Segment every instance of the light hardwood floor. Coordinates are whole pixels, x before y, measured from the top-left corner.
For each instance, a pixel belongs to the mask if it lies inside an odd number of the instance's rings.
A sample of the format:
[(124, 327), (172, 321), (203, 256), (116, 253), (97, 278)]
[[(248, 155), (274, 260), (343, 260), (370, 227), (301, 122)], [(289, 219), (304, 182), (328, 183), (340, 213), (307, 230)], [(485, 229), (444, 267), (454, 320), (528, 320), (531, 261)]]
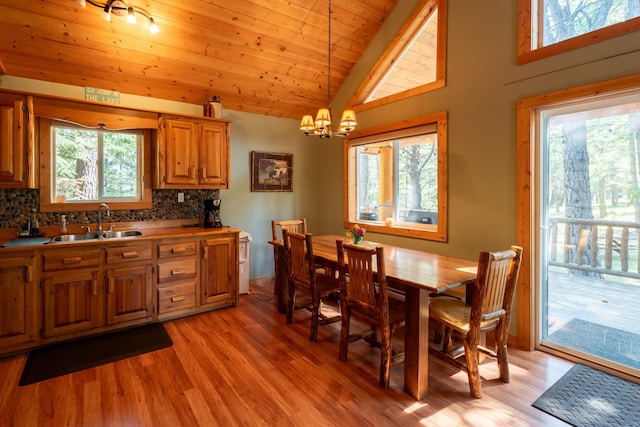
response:
[(308, 311), (297, 311), (292, 325), (285, 324), (285, 318), (275, 310), (273, 302), (260, 293), (241, 296), (238, 307), (198, 315), (164, 323), (175, 345), (166, 349), (24, 387), (17, 386), (26, 357), (22, 355), (0, 359), (0, 426), (361, 426), (560, 426), (566, 424), (532, 407), (531, 403), (571, 367), (573, 363), (539, 352), (526, 352), (510, 349), (511, 384), (499, 383), (496, 363), (491, 359), (481, 365), (484, 399), (477, 400), (470, 397), (466, 376), (434, 358), (430, 359), (429, 396), (422, 401), (415, 401), (402, 391), (403, 365), (392, 367), (391, 390), (383, 390), (377, 386), (379, 351), (363, 343), (351, 343), (348, 362), (338, 360), (339, 323), (320, 327), (317, 344), (308, 340)]

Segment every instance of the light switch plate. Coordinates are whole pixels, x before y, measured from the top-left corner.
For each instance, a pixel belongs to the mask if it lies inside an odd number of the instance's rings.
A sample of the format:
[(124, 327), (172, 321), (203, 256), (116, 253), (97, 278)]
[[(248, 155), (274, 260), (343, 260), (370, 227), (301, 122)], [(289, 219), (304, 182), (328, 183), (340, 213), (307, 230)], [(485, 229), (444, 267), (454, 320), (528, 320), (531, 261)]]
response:
[(184, 193), (180, 192), (179, 194), (178, 192), (178, 202), (180, 203), (184, 202)]

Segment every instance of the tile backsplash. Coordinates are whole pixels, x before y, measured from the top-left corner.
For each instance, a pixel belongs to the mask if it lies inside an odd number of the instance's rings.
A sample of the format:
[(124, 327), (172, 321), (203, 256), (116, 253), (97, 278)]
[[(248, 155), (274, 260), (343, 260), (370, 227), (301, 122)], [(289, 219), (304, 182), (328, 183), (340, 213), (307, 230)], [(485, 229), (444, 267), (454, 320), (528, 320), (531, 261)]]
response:
[[(220, 190), (153, 190), (152, 197), (152, 208), (136, 210), (112, 210), (107, 223), (128, 222), (134, 222), (151, 220), (194, 219), (204, 217), (204, 199), (216, 199), (220, 197)], [(69, 224), (76, 224), (97, 223), (98, 219), (97, 211), (49, 212), (39, 212), (39, 190), (11, 189), (0, 189), (0, 228), (21, 228), (31, 217), (31, 209), (36, 208), (40, 226), (51, 226), (60, 224), (60, 215), (65, 214)], [(184, 193), (184, 202), (178, 203), (178, 193)]]

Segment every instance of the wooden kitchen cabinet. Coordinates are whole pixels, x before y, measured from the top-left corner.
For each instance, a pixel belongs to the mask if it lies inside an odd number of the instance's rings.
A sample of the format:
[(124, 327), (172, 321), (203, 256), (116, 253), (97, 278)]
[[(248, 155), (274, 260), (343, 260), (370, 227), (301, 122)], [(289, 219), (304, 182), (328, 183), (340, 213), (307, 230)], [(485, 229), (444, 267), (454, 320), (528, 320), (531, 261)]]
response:
[(129, 239), (103, 239), (77, 243), (40, 245), (28, 249), (0, 248), (0, 355), (31, 349), (39, 346), (115, 330), (140, 324), (171, 319), (237, 305), (238, 300), (239, 260), (239, 230), (229, 228), (192, 231), (181, 227), (178, 233), (173, 230), (160, 236)]
[(42, 281), (44, 306), (43, 311), (43, 337), (48, 338), (63, 335), (76, 333), (104, 325), (104, 292), (101, 285), (101, 249), (96, 247), (78, 249), (59, 249), (47, 251), (43, 254), (43, 266)]
[(26, 345), (37, 342), (38, 337), (37, 325), (39, 288), (35, 282), (35, 256), (32, 252), (23, 254), (15, 254), (11, 258), (3, 259), (0, 266), (0, 347), (4, 350), (18, 349)]
[(196, 307), (196, 292), (199, 277), (198, 272), (198, 251), (197, 240), (190, 238), (170, 239), (160, 241), (157, 246), (158, 263), (157, 286), (158, 310), (159, 318), (173, 317), (194, 311)]
[(144, 244), (110, 247), (106, 248), (106, 325), (112, 325), (118, 323), (145, 320), (151, 320), (154, 314), (153, 291), (153, 246), (150, 241)]
[(0, 188), (36, 188), (35, 149), (34, 126), (34, 120), (32, 104), (32, 97), (9, 93), (0, 93)]
[(176, 117), (161, 117), (159, 123), (159, 133), (155, 156), (156, 166), (154, 173), (156, 188), (167, 189), (224, 189), (229, 188), (229, 131), (230, 125), (228, 121), (208, 119), (191, 119)]
[(201, 240), (201, 263), (200, 302), (202, 305), (211, 304), (223, 306), (228, 305), (236, 306), (238, 297), (238, 278), (239, 274), (238, 255), (238, 239), (237, 235), (231, 235), (205, 239)]

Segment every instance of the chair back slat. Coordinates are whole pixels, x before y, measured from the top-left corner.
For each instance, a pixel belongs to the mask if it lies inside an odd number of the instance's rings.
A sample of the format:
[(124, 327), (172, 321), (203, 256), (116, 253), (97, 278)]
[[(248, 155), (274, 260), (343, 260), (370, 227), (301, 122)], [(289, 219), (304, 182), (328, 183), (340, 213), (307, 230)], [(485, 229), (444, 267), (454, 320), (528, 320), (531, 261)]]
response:
[[(306, 218), (301, 219), (272, 221), (272, 240), (280, 240), (282, 236), (282, 230), (285, 230), (291, 233), (307, 234), (307, 227)], [(280, 233), (277, 231), (280, 230)]]
[(315, 269), (309, 267), (313, 265), (312, 259), (313, 257), (313, 252), (310, 234), (304, 234), (289, 232), (283, 228), (283, 240), (288, 272), (290, 278), (309, 285)]
[(493, 313), (500, 312), (503, 308), (503, 302), (504, 294), (507, 283), (507, 279), (510, 261), (515, 255), (515, 252), (506, 257), (496, 258), (495, 254), (493, 254), (488, 270), (484, 301), (483, 300), (482, 316), (489, 316)]
[(373, 279), (373, 268), (372, 264), (373, 258), (370, 253), (359, 252), (347, 247), (347, 251), (349, 282), (349, 294), (351, 298), (359, 300), (371, 306), (376, 306), (376, 294), (375, 283)]
[(481, 251), (478, 266), (478, 272), (475, 284), (470, 319), (470, 323), (476, 330), (480, 327), (479, 323), (497, 319), (510, 313), (511, 306), (520, 266), (522, 249), (514, 246), (511, 250), (496, 252)]
[(347, 277), (346, 284), (347, 289), (346, 296), (350, 301), (357, 301), (375, 311), (380, 309), (387, 297), (387, 287), (386, 276), (384, 268), (384, 249), (381, 247), (372, 248), (348, 244), (342, 245), (342, 242), (338, 242), (339, 259), (338, 261), (340, 266), (344, 262), (340, 260), (341, 246), (346, 258), (345, 267)]

